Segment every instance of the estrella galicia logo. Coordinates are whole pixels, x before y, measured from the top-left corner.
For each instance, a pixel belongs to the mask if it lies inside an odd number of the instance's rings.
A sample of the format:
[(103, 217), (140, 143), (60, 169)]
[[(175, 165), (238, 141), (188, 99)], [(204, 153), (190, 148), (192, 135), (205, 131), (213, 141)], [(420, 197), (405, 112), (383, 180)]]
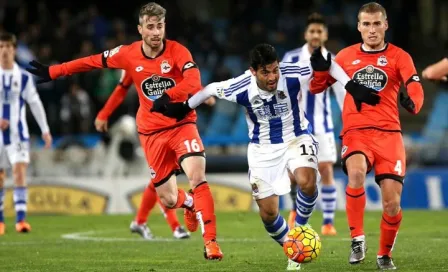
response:
[(170, 78), (161, 77), (158, 75), (152, 75), (152, 76), (144, 80), (141, 85), (141, 88), (145, 96), (149, 99), (153, 101), (160, 97), (165, 91), (169, 89), (174, 87), (176, 84), (174, 80)]
[(387, 84), (388, 80), (388, 77), (386, 73), (382, 70), (372, 65), (368, 65), (368, 66), (362, 68), (354, 73), (353, 78), (355, 80), (359, 83), (367, 87), (374, 89), (379, 92), (380, 91), (384, 89)]

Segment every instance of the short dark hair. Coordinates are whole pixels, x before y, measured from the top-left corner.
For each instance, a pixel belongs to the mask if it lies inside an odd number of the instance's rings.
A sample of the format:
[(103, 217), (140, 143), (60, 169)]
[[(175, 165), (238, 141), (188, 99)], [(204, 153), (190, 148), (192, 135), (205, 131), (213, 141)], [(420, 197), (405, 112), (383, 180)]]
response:
[(387, 18), (387, 14), (385, 9), (381, 4), (374, 2), (370, 2), (366, 4), (365, 4), (359, 9), (358, 16), (358, 20), (361, 13), (363, 12), (372, 14), (373, 13), (381, 12), (386, 20)]
[(278, 61), (278, 57), (275, 49), (272, 45), (266, 44), (257, 44), (250, 52), (250, 65), (254, 70), (258, 70), (258, 68), (263, 67), (276, 61)]
[(311, 14), (310, 14), (307, 19), (307, 23), (306, 25), (307, 27), (312, 24), (321, 24), (326, 27), (327, 27), (326, 21), (325, 21), (324, 17), (320, 14), (316, 12), (315, 12)]
[(15, 35), (11, 33), (5, 32), (1, 33), (0, 34), (0, 41), (4, 42), (8, 42), (12, 43), (14, 47), (17, 47), (17, 39)]

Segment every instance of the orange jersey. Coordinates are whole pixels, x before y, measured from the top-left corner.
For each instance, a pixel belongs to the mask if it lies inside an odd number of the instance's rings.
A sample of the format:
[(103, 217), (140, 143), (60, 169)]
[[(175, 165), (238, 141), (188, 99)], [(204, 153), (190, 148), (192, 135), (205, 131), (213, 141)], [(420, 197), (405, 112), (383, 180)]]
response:
[(171, 40), (165, 40), (162, 52), (154, 58), (150, 58), (144, 54), (142, 46), (143, 41), (135, 42), (129, 45), (123, 45), (110, 50), (105, 51), (101, 54), (94, 55), (57, 65), (50, 66), (50, 76), (53, 80), (58, 77), (88, 71), (99, 68), (108, 68), (123, 69), (134, 83), (138, 93), (140, 106), (136, 118), (139, 133), (146, 134), (150, 134), (162, 130), (174, 127), (186, 123), (192, 123), (196, 121), (196, 113), (193, 111), (184, 119), (178, 122), (174, 118), (170, 118), (156, 112), (150, 112), (154, 100), (160, 97), (163, 93), (167, 93), (173, 103), (187, 100), (189, 94), (194, 94), (200, 90), (201, 86), (199, 70), (193, 60), (190, 52), (183, 45)]
[[(342, 67), (349, 77), (368, 87), (375, 89), (379, 93), (381, 100), (379, 104), (375, 106), (368, 105), (363, 102), (361, 111), (358, 112), (352, 96), (347, 94), (345, 98), (342, 115), (343, 125), (341, 135), (344, 135), (348, 130), (367, 128), (374, 128), (387, 131), (401, 131), (397, 101), (399, 89), (403, 82), (407, 88), (408, 94), (415, 104), (416, 114), (420, 110), (423, 103), (423, 90), (412, 59), (408, 53), (393, 44), (387, 43), (385, 49), (378, 51), (363, 51), (361, 44), (356, 44), (343, 49), (336, 56), (335, 61)], [(334, 79), (329, 79), (326, 84), (334, 83)], [(311, 86), (310, 89), (316, 88)]]

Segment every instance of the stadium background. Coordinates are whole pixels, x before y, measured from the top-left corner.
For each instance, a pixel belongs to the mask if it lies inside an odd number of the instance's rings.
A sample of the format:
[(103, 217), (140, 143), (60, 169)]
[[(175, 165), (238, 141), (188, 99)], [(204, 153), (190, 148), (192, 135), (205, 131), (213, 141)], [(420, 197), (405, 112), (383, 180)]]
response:
[[(149, 172), (135, 134), (134, 117), (138, 104), (135, 88), (131, 88), (125, 101), (110, 120), (111, 130), (106, 136), (96, 133), (93, 126), (95, 116), (117, 84), (121, 72), (116, 70), (99, 70), (92, 72), (39, 85), (38, 90), (45, 107), (55, 142), (52, 150), (43, 150), (38, 125), (28, 113), (31, 132), (32, 159), (29, 175), (29, 213), (91, 214), (102, 213), (131, 213), (139, 202), (140, 192), (149, 180)], [(158, 2), (167, 9), (167, 38), (177, 40), (189, 48), (200, 68), (203, 85), (240, 74), (248, 67), (248, 50), (257, 43), (268, 42), (276, 47), (281, 58), (286, 51), (303, 45), (303, 33), (307, 15), (315, 11), (325, 14), (329, 27), (328, 49), (336, 54), (343, 47), (360, 41), (360, 36), (356, 29), (356, 15), (360, 5), (368, 1), (344, 0), (332, 1), (318, 0), (312, 1), (272, 0), (250, 1), (171, 0)], [(0, 29), (15, 33), (19, 39), (17, 60), (24, 68), (29, 61), (35, 59), (46, 64), (57, 63), (92, 54), (140, 39), (136, 28), (138, 8), (147, 1), (133, 1), (132, 5), (126, 2), (79, 1), (68, 2), (0, 0)], [(404, 208), (442, 209), (448, 206), (448, 90), (448, 86), (424, 80), (425, 102), (420, 115), (412, 116), (399, 106), (408, 157), (408, 171), (402, 204)], [(198, 125), (207, 149), (207, 169), (218, 210), (246, 210), (254, 208), (246, 176), (247, 168), (246, 156), (247, 130), (242, 109), (227, 101), (218, 101), (214, 107), (200, 106)], [(386, 39), (410, 52), (420, 74), (423, 68), (447, 55), (448, 37), (448, 2), (440, 0), (405, 0), (399, 1), (379, 1), (387, 8), (390, 28)], [(381, 209), (379, 191), (370, 175), (367, 187), (369, 209)], [(344, 209), (343, 189), (346, 180), (337, 162), (336, 179), (339, 191), (337, 208)], [(13, 202), (10, 190), (5, 201), (7, 214), (13, 215)], [(340, 112), (333, 102), (333, 111), (337, 134), (340, 129)], [(281, 207), (287, 208), (290, 204), (288, 197), (282, 199)], [(180, 177), (181, 186), (186, 186), (185, 179)]]

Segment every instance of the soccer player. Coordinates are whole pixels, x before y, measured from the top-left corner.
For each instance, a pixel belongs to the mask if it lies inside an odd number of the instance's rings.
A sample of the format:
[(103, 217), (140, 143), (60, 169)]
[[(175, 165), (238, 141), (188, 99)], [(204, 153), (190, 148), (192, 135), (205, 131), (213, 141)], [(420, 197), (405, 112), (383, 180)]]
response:
[[(154, 183), (150, 182), (148, 186), (145, 188), (139, 208), (135, 219), (131, 222), (130, 227), (131, 232), (139, 234), (145, 239), (152, 239), (153, 235), (146, 223), (151, 210), (155, 207), (156, 202), (158, 202), (165, 218), (173, 233), (173, 236), (178, 239), (190, 238), (190, 234), (181, 225), (177, 217), (176, 210), (166, 208), (157, 195)], [(118, 84), (106, 102), (104, 106), (99, 112), (95, 120), (95, 126), (98, 132), (106, 132), (108, 128), (108, 120), (110, 116), (123, 101), (127, 94), (129, 88), (132, 84), (132, 79), (130, 75), (123, 70), (122, 75)]]
[[(128, 45), (122, 45), (102, 53), (78, 59), (62, 64), (47, 66), (34, 61), (30, 63), (29, 71), (41, 77), (40, 83), (61, 77), (101, 68), (111, 68), (127, 70), (137, 88), (140, 104), (136, 120), (141, 143), (143, 147), (157, 193), (166, 207), (171, 208), (184, 208), (184, 217), (187, 228), (190, 232), (196, 231), (200, 223), (204, 242), (204, 257), (209, 260), (222, 259), (223, 255), (216, 239), (216, 220), (213, 197), (205, 177), (205, 165), (204, 148), (195, 123), (196, 115), (193, 111), (188, 117), (180, 121), (165, 117), (160, 113), (169, 101), (183, 101), (191, 94), (195, 94), (201, 87), (199, 68), (193, 61), (191, 54), (184, 46), (172, 40), (165, 39), (165, 21), (166, 9), (152, 1), (140, 9), (138, 30), (143, 39)], [(189, 194), (177, 187), (176, 176), (182, 168), (188, 178), (192, 189)]]
[(26, 176), (28, 164), (30, 160), (29, 155), (29, 137), (28, 128), (26, 120), (26, 110), (25, 101), (29, 105), (33, 115), (41, 130), (46, 149), (51, 147), (52, 139), (43, 106), (35, 87), (32, 76), (28, 73), (20, 68), (14, 59), (16, 54), (17, 42), (15, 35), (8, 33), (1, 33), (0, 38), (0, 92), (1, 112), (0, 127), (1, 131), (0, 136), (1, 141), (0, 146), (0, 158), (1, 162), (0, 177), (0, 236), (5, 233), (5, 226), (3, 213), (4, 203), (4, 184), (6, 176), (5, 172), (5, 168), (12, 167), (14, 186), (13, 198), (16, 212), (16, 223), (15, 228), (18, 233), (31, 232), (31, 225), (26, 221), (27, 201), (27, 191)]
[[(422, 107), (424, 96), (422, 87), (411, 57), (407, 52), (383, 39), (388, 26), (386, 11), (380, 4), (372, 2), (362, 6), (358, 13), (358, 29), (361, 34), (362, 42), (348, 47), (339, 52), (335, 60), (354, 81), (377, 90), (373, 92), (354, 91), (346, 89), (349, 94), (345, 99), (342, 115), (343, 127), (341, 134), (343, 143), (342, 154), (343, 168), (348, 177), (348, 184), (346, 188), (346, 211), (352, 240), (349, 262), (354, 265), (365, 260), (366, 248), (364, 225), (364, 214), (366, 199), (364, 186), (367, 173), (374, 169), (375, 179), (381, 190), (383, 209), (380, 227), (380, 242), (376, 263), (378, 268), (382, 270), (396, 269), (391, 256), (402, 217), (400, 203), (406, 169), (406, 159), (397, 105), (397, 98), (401, 82), (406, 87), (408, 96), (400, 92), (399, 98), (400, 104), (412, 114), (417, 114)], [(330, 63), (325, 60), (319, 51), (310, 58), (315, 72), (309, 89), (314, 93), (325, 90), (333, 81), (327, 71)]]
[[(249, 180), (252, 188), (252, 194), (258, 205), (260, 216), (266, 230), (275, 241), (282, 245), (289, 230), (288, 224), (279, 213), (279, 196), (286, 194), (290, 191), (290, 182), (288, 174), (292, 174), (299, 188), (297, 195), (297, 215), (295, 219), (296, 225), (307, 225), (315, 205), (318, 194), (317, 186), (318, 172), (318, 145), (310, 131), (310, 124), (300, 103), (303, 91), (308, 88), (308, 82), (312, 73), (309, 60), (304, 60), (294, 63), (279, 63), (277, 55), (273, 46), (266, 44), (259, 44), (250, 52), (250, 69), (240, 76), (225, 81), (212, 83), (185, 102), (171, 103), (167, 107), (163, 114), (177, 119), (181, 119), (208, 98), (213, 95), (226, 100), (240, 104), (246, 108), (246, 118), (249, 130), (250, 142), (248, 148)], [(349, 82), (348, 76), (336, 65), (331, 65), (331, 74), (354, 89), (366, 87)], [(288, 270), (300, 270), (300, 265), (288, 259)]]
[[(309, 92), (307, 88), (302, 91), (303, 100), (302, 98), (303, 107), (306, 113), (312, 129), (313, 134), (319, 144), (318, 167), (321, 177), (322, 184), (320, 194), (323, 213), (323, 221), (321, 229), (322, 235), (337, 235), (334, 225), (334, 220), (336, 205), (336, 188), (333, 173), (333, 165), (337, 160), (336, 147), (333, 129), (332, 113), (329, 93), (325, 92), (314, 95)], [(321, 47), (323, 56), (327, 56), (328, 51), (325, 49), (324, 44), (327, 40), (328, 36), (327, 24), (321, 14), (313, 13), (308, 18), (307, 25), (304, 36), (306, 43), (301, 47), (287, 52), (283, 58), (282, 62), (295, 62), (305, 59), (310, 59), (312, 53), (316, 48)], [(297, 185), (293, 182), (291, 185), (291, 191), (290, 195), (292, 199), (293, 208), (290, 212), (288, 224), (291, 228), (294, 224), (296, 213), (296, 197)], [(334, 84), (330, 87), (334, 92), (341, 111), (346, 91), (341, 84)]]

